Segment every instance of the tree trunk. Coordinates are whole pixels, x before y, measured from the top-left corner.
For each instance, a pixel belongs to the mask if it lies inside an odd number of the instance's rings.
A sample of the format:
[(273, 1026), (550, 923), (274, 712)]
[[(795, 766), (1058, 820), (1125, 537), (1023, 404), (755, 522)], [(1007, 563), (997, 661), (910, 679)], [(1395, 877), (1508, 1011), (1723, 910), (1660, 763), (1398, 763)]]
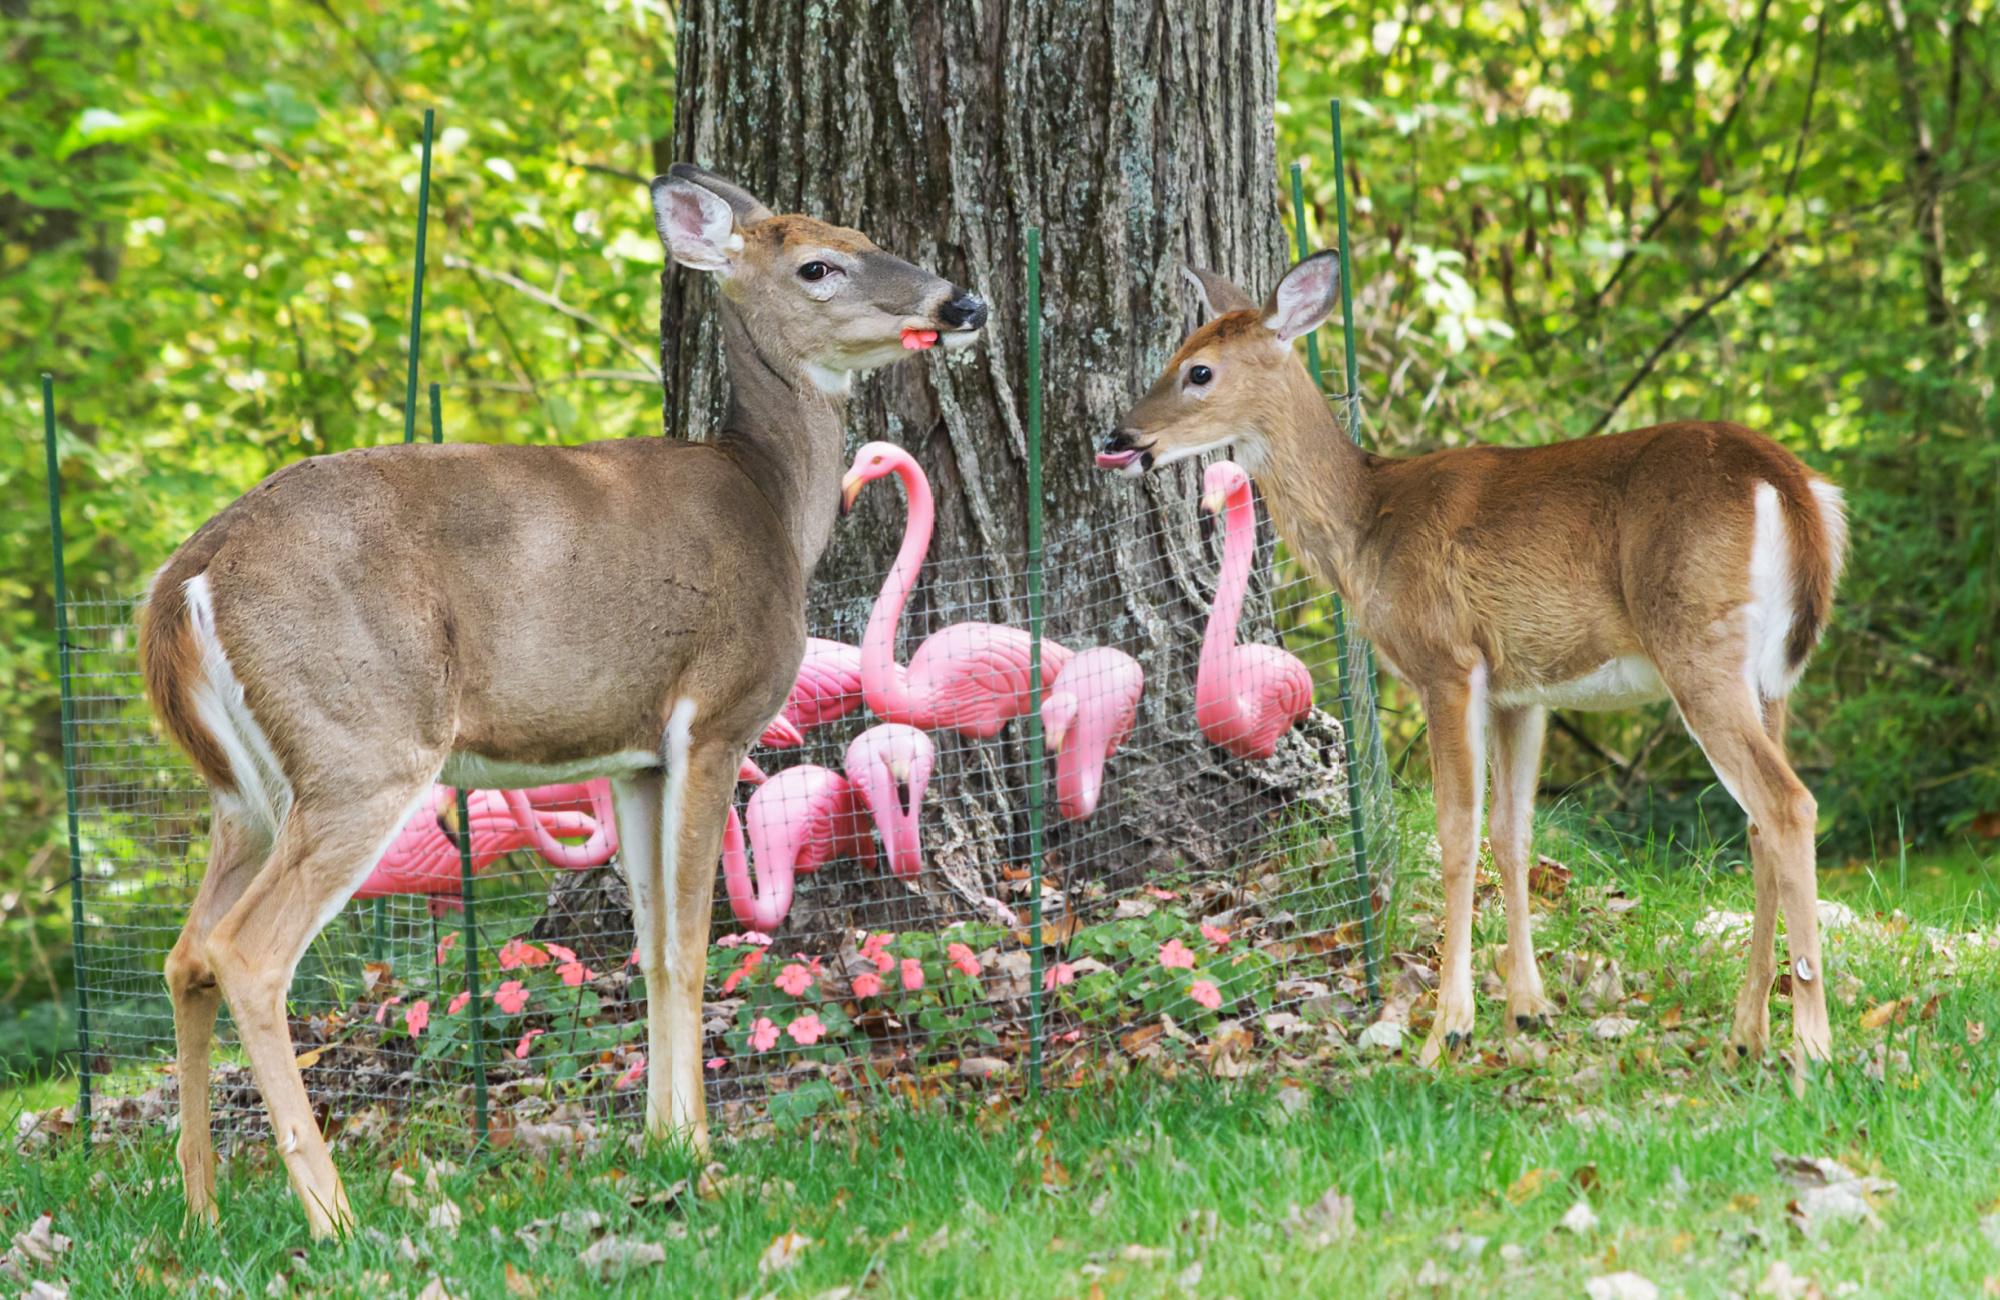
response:
[[(1175, 866), (1235, 867), (1275, 829), (1272, 813), (1303, 794), (1339, 807), (1338, 724), (1321, 714), (1266, 763), (1237, 763), (1206, 742), (1196, 728), (1192, 687), (1216, 560), (1197, 535), (1198, 465), (1158, 472), (1136, 485), (1094, 469), (1093, 448), (1198, 321), (1179, 269), (1184, 262), (1219, 269), (1261, 294), (1288, 265), (1274, 158), (1275, 35), (1269, 0), (877, 3), (872, 0), (690, 0), (681, 7), (675, 153), (745, 185), (776, 211), (799, 211), (861, 230), (886, 249), (978, 291), (993, 308), (983, 342), (964, 353), (929, 352), (860, 383), (849, 413), (850, 446), (885, 438), (913, 451), (938, 495), (937, 532), (903, 622), (903, 659), (926, 635), (954, 621), (1027, 624), (1024, 230), (1042, 229), (1046, 634), (1075, 649), (1110, 643), (1136, 656), (1147, 674), (1138, 727), (1108, 770), (1103, 805), (1081, 828), (1048, 818), (1058, 883), (1124, 885)], [(906, 898), (884, 875), (837, 863), (800, 892), (788, 930), (929, 922), (1008, 893), (1001, 868), (1026, 856), (1022, 728), (982, 745), (943, 735), (924, 821), (927, 894)], [(903, 535), (904, 494), (889, 480), (868, 488), (818, 568), (809, 613), (813, 633), (859, 644), (870, 603)], [(723, 372), (708, 276), (670, 267), (663, 278), (662, 347), (666, 432), (701, 439), (722, 411)], [(1240, 635), (1274, 641), (1269, 592), (1254, 590)], [(868, 720), (857, 715), (807, 756), (837, 767), (838, 747)]]

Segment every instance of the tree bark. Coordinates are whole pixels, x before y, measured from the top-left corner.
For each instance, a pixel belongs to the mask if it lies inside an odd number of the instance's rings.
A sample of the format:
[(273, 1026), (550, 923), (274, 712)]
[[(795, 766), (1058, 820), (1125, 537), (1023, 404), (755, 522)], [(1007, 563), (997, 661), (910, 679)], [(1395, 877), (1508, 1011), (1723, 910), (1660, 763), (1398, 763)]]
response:
[[(1093, 448), (1198, 321), (1178, 268), (1185, 262), (1218, 269), (1261, 294), (1288, 265), (1275, 179), (1275, 19), (1268, 0), (1031, 0), (1027, 3), (690, 0), (681, 7), (675, 153), (742, 183), (776, 211), (800, 211), (863, 231), (884, 248), (976, 290), (993, 308), (983, 342), (962, 354), (927, 353), (860, 383), (849, 416), (850, 449), (871, 438), (898, 442), (917, 455), (938, 497), (937, 527), (923, 576), (904, 616), (902, 658), (931, 631), (964, 619), (1027, 625), (1024, 230), (1042, 229), (1046, 634), (1073, 648), (1111, 643), (1137, 656), (1148, 676), (1138, 727), (1108, 771), (1104, 804), (1083, 829), (1049, 818), (1055, 860), (1073, 883), (1127, 884), (1175, 864), (1233, 866), (1252, 840), (1250, 826), (1303, 792), (1337, 801), (1338, 726), (1322, 716), (1262, 765), (1235, 762), (1207, 743), (1195, 726), (1192, 684), (1215, 568), (1197, 535), (1198, 465), (1156, 473), (1137, 486), (1094, 469)], [(928, 863), (961, 900), (1007, 895), (1000, 868), (1025, 854), (1020, 725), (984, 745), (944, 736), (923, 826)], [(709, 277), (670, 267), (662, 278), (662, 356), (667, 434), (701, 439), (721, 414), (724, 380)], [(813, 632), (858, 645), (870, 602), (903, 534), (904, 495), (889, 481), (868, 489), (819, 567), (809, 616)], [(865, 923), (889, 882), (842, 863), (800, 892), (789, 929)], [(895, 900), (906, 922), (964, 909), (927, 874), (925, 897)], [(1274, 641), (1268, 593), (1253, 592), (1241, 636)], [(838, 749), (810, 755), (837, 767)]]

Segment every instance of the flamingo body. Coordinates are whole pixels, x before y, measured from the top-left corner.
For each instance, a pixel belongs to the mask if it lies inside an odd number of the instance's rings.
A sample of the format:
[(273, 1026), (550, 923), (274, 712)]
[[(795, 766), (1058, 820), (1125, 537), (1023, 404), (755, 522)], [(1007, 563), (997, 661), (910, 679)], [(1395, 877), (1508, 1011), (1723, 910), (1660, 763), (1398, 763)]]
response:
[(888, 724), (870, 728), (848, 746), (844, 773), (808, 763), (788, 768), (770, 779), (753, 794), (741, 819), (732, 804), (724, 830), (722, 868), (731, 909), (738, 921), (760, 931), (776, 930), (788, 913), (797, 874), (806, 874), (839, 857), (853, 858), (873, 867), (877, 859), (872, 819), (897, 874), (908, 876), (922, 869), (916, 834), (918, 812), (934, 754), (929, 738), (911, 727)]
[[(914, 459), (894, 444), (876, 442), (863, 445), (843, 484), (843, 503), (848, 507), (865, 483), (892, 473), (903, 479), (908, 499), (906, 530), (898, 556), (871, 612), (861, 651), (861, 683), (868, 709), (885, 720), (926, 730), (950, 730), (974, 739), (991, 739), (1011, 719), (1025, 714), (1031, 706), (1030, 656), (1033, 639), (1020, 629), (979, 622), (954, 623), (925, 640), (905, 667), (894, 660), (894, 637), (906, 603), (928, 550), (934, 525), (934, 503), (926, 477)], [(1072, 654), (1053, 640), (1042, 640), (1041, 687), (1047, 691)]]
[(1067, 662), (1042, 705), (1041, 715), (1049, 742), (1056, 754), (1057, 810), (1065, 820), (1082, 821), (1094, 815), (1100, 797), (1105, 763), (1131, 733), (1144, 684), (1144, 672), (1133, 656), (1109, 647), (1091, 647), (1080, 652)]
[[(470, 790), (466, 805), (472, 832), (472, 868), (475, 875), (509, 852), (533, 848), (553, 865), (577, 871), (606, 864), (618, 849), (609, 779), (598, 780), (512, 791)], [(430, 896), (433, 912), (461, 907), (462, 870), (458, 842), (447, 830), (447, 817), (455, 817), (456, 788), (434, 783), (422, 808), (410, 819), (353, 896), (362, 899), (403, 895)], [(766, 780), (761, 768), (746, 758), (739, 768), (738, 780), (758, 784)], [(564, 844), (556, 836), (586, 836), (583, 844)]]
[(1273, 755), (1278, 738), (1313, 707), (1311, 673), (1299, 659), (1275, 645), (1236, 644), (1236, 631), (1254, 557), (1254, 506), (1248, 474), (1230, 461), (1211, 464), (1205, 474), (1203, 508), (1224, 514), (1224, 546), (1215, 599), (1204, 638), (1196, 685), (1197, 722), (1206, 737), (1239, 758), (1264, 759)]

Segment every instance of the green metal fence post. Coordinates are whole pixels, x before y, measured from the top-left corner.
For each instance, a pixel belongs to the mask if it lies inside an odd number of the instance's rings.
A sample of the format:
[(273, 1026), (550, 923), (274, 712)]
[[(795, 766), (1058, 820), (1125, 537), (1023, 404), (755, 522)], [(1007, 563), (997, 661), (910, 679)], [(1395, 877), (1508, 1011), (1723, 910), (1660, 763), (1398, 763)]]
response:
[[(479, 938), (475, 907), (475, 883), (467, 790), (460, 788), (455, 791), (458, 829), (455, 839), (459, 852), (463, 911), (464, 959), (473, 1076), (476, 1149), (486, 1149), (490, 1136), (487, 1081), (483, 1044), (483, 1015), (478, 966)], [(433, 382), (428, 389), (432, 444), (437, 445), (443, 441), (440, 386)]]
[(424, 132), (419, 189), (419, 203), (408, 354), (408, 373), (405, 412), (405, 443), (413, 442), (415, 437), (417, 404), (418, 366), (421, 332), (428, 201), (435, 110), (425, 109)]
[(1028, 536), (1027, 575), (1030, 646), (1030, 706), (1025, 719), (1028, 765), (1031, 978), (1030, 997), (1031, 1034), (1029, 1090), (1040, 1090), (1045, 1037), (1043, 980), (1042, 879), (1045, 849), (1043, 800), (1044, 738), (1041, 720), (1042, 550), (1040, 255), (1038, 226), (1026, 230), (1027, 452)]
[[(1343, 598), (1336, 592), (1330, 595), (1330, 611), (1339, 666), (1339, 703), (1343, 734), (1344, 761), (1350, 812), (1350, 838), (1360, 886), (1362, 949), (1370, 1004), (1379, 1000), (1379, 979), (1372, 937), (1372, 877), (1369, 864), (1356, 729), (1356, 715), (1367, 716), (1355, 707), (1354, 674), (1349, 672), (1346, 651), (1348, 640)], [(1302, 262), (1310, 253), (1304, 205), (1301, 164), (1293, 163), (1290, 170), (1297, 256)], [(1322, 388), (1322, 371), (1315, 332), (1308, 336), (1308, 365), (1316, 388)], [(1343, 254), (1339, 269), (1342, 286), (1346, 286), (1347, 264)]]
[(77, 1122), (87, 1147), (92, 1112), (92, 1080), (88, 1020), (89, 1009), (75, 749), (75, 711), (68, 623), (64, 535), (61, 514), (61, 492), (52, 375), (41, 375), (53, 567), (53, 598), (57, 636), (60, 703), (60, 736), (65, 783), (72, 922), (72, 957), (77, 999), (78, 1066), (79, 1096)]
[[(1334, 155), (1336, 210), (1343, 330), (1344, 403), (1347, 415), (1347, 432), (1359, 446), (1363, 444), (1351, 287), (1352, 283), (1341, 101), (1336, 97), (1329, 102)], [(1372, 645), (1363, 639), (1352, 659), (1346, 622), (1342, 615), (1336, 619), (1336, 653), (1340, 660), (1343, 680), (1350, 676), (1350, 667), (1354, 667), (1356, 714), (1368, 722), (1367, 732), (1359, 740), (1371, 768), (1387, 781), (1387, 759), (1382, 749)], [(1379, 960), (1372, 937), (1372, 887), (1363, 900), (1363, 946), (1371, 1001), (1379, 1001)], [(1348, 781), (1357, 837), (1361, 834), (1362, 816), (1360, 773), (1352, 764)], [(1392, 833), (1376, 843), (1377, 866), (1394, 870), (1393, 826)]]

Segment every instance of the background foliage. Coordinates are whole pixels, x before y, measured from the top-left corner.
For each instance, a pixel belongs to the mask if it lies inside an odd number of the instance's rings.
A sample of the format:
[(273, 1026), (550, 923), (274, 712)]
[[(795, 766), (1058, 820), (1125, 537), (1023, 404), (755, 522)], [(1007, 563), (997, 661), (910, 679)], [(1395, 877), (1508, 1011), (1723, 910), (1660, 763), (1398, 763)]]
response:
[[(1529, 443), (1671, 418), (1730, 418), (1770, 430), (1848, 489), (1856, 542), (1834, 632), (1796, 700), (1795, 746), (1820, 799), (1834, 853), (1907, 833), (1922, 843), (1962, 837), (2000, 804), (1994, 648), (2000, 613), (2000, 441), (1991, 322), (2000, 141), (1990, 0), (1626, 0), (1414, 5), (1383, 0), (1289, 0), (1279, 5), (1280, 158), (1304, 158), (1321, 236), (1332, 237), (1327, 97), (1344, 95), (1355, 210), (1355, 277), (1371, 438), (1397, 451), (1481, 441)], [(299, 456), (400, 438), (420, 110), (439, 108), (423, 369), (442, 384), (453, 438), (572, 440), (652, 431), (658, 264), (642, 182), (665, 165), (673, 99), (673, 13), (658, 0), (380, 0), (376, 3), (10, 0), (0, 8), (0, 339), (0, 883), (7, 1001), (59, 982), (64, 919), (52, 618), (37, 372), (57, 375), (72, 586), (132, 589), (204, 518), (274, 468)], [(1557, 719), (1552, 780), (1629, 819), (1667, 827), (1733, 815), (1691, 742), (1661, 710)], [(1418, 718), (1406, 713), (1394, 749), (1419, 776)]]

